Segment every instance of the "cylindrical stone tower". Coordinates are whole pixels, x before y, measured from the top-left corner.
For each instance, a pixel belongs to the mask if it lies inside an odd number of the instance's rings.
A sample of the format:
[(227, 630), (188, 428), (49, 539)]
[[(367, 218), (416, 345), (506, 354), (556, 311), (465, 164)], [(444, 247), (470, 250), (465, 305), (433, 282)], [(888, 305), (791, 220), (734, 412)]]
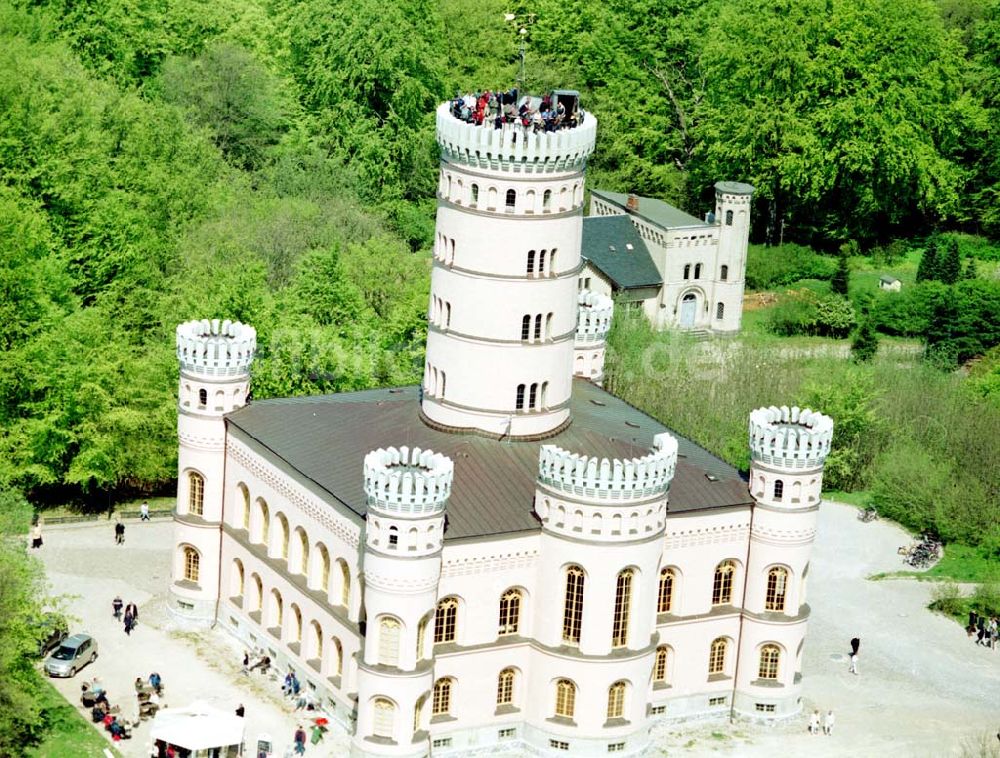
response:
[(453, 461), (441, 454), (405, 447), (374, 450), (364, 460), (365, 491), (367, 498), (366, 534), (363, 560), (365, 605), (367, 620), (363, 657), (358, 669), (358, 717), (351, 750), (353, 756), (421, 756), (429, 753), (426, 728), (430, 711), (429, 694), (433, 684), (433, 624), (440, 575), (445, 511), (453, 480)]
[(604, 376), (604, 364), (607, 333), (610, 329), (613, 313), (613, 301), (605, 295), (587, 290), (578, 293), (578, 322), (574, 345), (574, 375), (586, 378), (598, 385), (602, 385)]
[(715, 183), (716, 201), (715, 218), (720, 230), (715, 269), (712, 275), (714, 302), (709, 304), (711, 329), (717, 333), (734, 333), (739, 331), (741, 325), (742, 305), (744, 291), (751, 204), (754, 187), (746, 183), (727, 181)]
[(833, 423), (828, 416), (806, 409), (769, 407), (751, 412), (749, 430), (751, 455), (750, 490), (756, 502), (753, 511), (743, 622), (734, 708), (745, 715), (760, 718), (789, 716), (799, 711), (802, 646), (810, 610), (806, 602), (806, 579), (821, 497), (823, 466), (831, 446)]
[(222, 519), (225, 429), (224, 414), (245, 405), (249, 390), (250, 367), (256, 348), (256, 332), (253, 327), (227, 320), (216, 319), (185, 322), (176, 328), (176, 341), (180, 372), (178, 399), (178, 483), (174, 538), (175, 543), (169, 608), (175, 616), (189, 623), (206, 623), (212, 621), (217, 597), (219, 562), (219, 533)]
[[(542, 523), (538, 575), (547, 579), (539, 585), (534, 602), (536, 617), (553, 619), (535, 633), (540, 652), (532, 669), (529, 690), (538, 696), (526, 709), (529, 735), (538, 735), (537, 750), (544, 751), (550, 738), (572, 738), (582, 748), (576, 724), (550, 718), (549, 683), (565, 674), (568, 659), (576, 676), (588, 683), (577, 695), (575, 722), (582, 724), (604, 724), (602, 739), (626, 743), (625, 753), (638, 755), (648, 743), (648, 684), (658, 639), (655, 625), (659, 565), (663, 548), (668, 492), (676, 466), (678, 447), (675, 438), (665, 433), (654, 436), (654, 450), (639, 459), (599, 459), (570, 453), (551, 444), (541, 447), (534, 509)], [(609, 715), (608, 691), (616, 682), (624, 683), (626, 692), (620, 714)], [(594, 740), (590, 751), (606, 752), (601, 740)]]
[(577, 324), (576, 280), (580, 265), (585, 164), (594, 147), (597, 124), (589, 112), (580, 126), (548, 133), (530, 134), (518, 125), (495, 129), (456, 120), (446, 102), (437, 111), (437, 139), (441, 149), (441, 168), (422, 408), (425, 419), (436, 428), (472, 430), (496, 436), (540, 437), (556, 431), (568, 423), (573, 367), (574, 336)]

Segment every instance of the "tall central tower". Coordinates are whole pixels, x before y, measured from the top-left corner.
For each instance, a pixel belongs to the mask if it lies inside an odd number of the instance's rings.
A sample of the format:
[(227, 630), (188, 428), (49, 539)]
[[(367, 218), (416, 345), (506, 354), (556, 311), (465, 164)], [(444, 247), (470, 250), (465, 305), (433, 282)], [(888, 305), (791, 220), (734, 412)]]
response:
[(580, 126), (548, 133), (530, 134), (517, 124), (498, 129), (465, 123), (454, 117), (447, 102), (437, 110), (437, 139), (441, 149), (441, 169), (422, 405), (423, 416), (433, 426), (453, 430), (473, 430), (500, 437), (544, 437), (568, 424), (573, 367), (574, 337), (577, 324), (577, 275), (580, 269), (585, 165), (595, 145), (597, 121), (588, 113)]

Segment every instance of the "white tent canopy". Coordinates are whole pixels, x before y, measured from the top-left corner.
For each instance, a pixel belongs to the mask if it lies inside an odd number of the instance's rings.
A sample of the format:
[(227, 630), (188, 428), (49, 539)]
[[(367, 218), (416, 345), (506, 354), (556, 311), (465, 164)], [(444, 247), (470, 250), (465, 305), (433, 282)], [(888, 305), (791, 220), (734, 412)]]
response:
[(151, 737), (152, 741), (161, 740), (172, 745), (194, 751), (242, 744), (244, 738), (245, 720), (229, 712), (225, 712), (201, 702), (196, 702), (185, 708), (167, 708), (159, 710), (152, 723)]

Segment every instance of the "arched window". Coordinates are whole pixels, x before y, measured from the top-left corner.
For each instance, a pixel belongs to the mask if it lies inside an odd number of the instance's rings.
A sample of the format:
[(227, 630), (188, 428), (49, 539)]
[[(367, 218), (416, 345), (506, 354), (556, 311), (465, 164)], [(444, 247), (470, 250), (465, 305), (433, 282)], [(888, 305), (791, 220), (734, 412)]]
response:
[(479, 193), (479, 188), (477, 184), (473, 183), (470, 188), (471, 193), (470, 200), (470, 205), (473, 207), (477, 206)]
[(694, 274), (694, 279), (700, 279), (702, 264), (699, 263), (695, 265)]
[(318, 574), (317, 581), (318, 589), (325, 594), (329, 593), (330, 564), (330, 557), (327, 548), (322, 544), (318, 544)]
[(539, 407), (543, 408), (547, 407), (547, 391), (549, 382), (547, 381), (542, 383), (541, 388), (539, 404)]
[(190, 514), (199, 516), (203, 515), (204, 490), (204, 478), (199, 474), (195, 472), (189, 472), (188, 476), (189, 486), (188, 511)]
[(735, 571), (735, 563), (729, 559), (720, 563), (715, 570), (713, 585), (712, 600), (712, 605), (722, 605), (731, 603), (732, 599), (733, 582), (733, 578)]
[(550, 340), (552, 337), (552, 325), (554, 314), (551, 312), (547, 314), (545, 322), (545, 331), (544, 333), (545, 339)]
[(295, 643), (300, 643), (302, 638), (302, 616), (299, 607), (294, 603), (291, 604), (292, 620), (290, 631), (290, 637), (289, 641)]
[(248, 488), (241, 483), (238, 487), (240, 495), (242, 509), (239, 521), (241, 528), (249, 532), (250, 526), (251, 504), (250, 496)]
[(512, 705), (514, 698), (514, 686), (516, 674), (514, 668), (506, 668), (500, 672), (498, 678), (496, 706), (507, 705)]
[(259, 533), (257, 542), (267, 545), (269, 541), (270, 525), (270, 518), (269, 509), (266, 503), (263, 499), (257, 499), (257, 507), (258, 527)]
[(683, 279), (688, 280), (690, 277), (690, 273), (691, 265), (686, 263), (683, 269)]
[(566, 579), (564, 599), (564, 612), (562, 636), (563, 641), (572, 644), (579, 644), (582, 622), (585, 574), (580, 566), (570, 566), (566, 572)]
[(781, 501), (783, 497), (783, 480), (776, 479), (774, 483), (774, 501)]
[(289, 529), (286, 517), (282, 514), (278, 513), (275, 519), (278, 529), (275, 542), (275, 550), (276, 556), (287, 561), (289, 548)]
[(521, 340), (526, 341), (530, 339), (531, 323), (531, 316), (527, 314), (522, 317), (521, 334)]
[[(553, 248), (549, 254), (549, 272), (550, 276), (556, 275), (556, 255), (557, 249)], [(589, 278), (588, 280), (588, 286), (589, 284)]]
[(509, 589), (502, 596), (500, 601), (499, 616), (499, 627), (498, 634), (503, 635), (516, 634), (519, 630), (519, 624), (522, 593), (517, 589)]
[(619, 573), (617, 578), (612, 633), (612, 647), (618, 648), (627, 646), (631, 604), (632, 581), (635, 572), (631, 569), (625, 569)]
[(429, 621), (429, 616), (426, 616), (421, 619), (418, 625), (416, 645), (416, 657), (418, 661), (424, 659), (425, 655), (425, 646), (426, 632)]
[(392, 666), (397, 666), (399, 661), (399, 651), (401, 631), (401, 625), (398, 619), (390, 616), (383, 616), (379, 622), (378, 662), (383, 665)]
[(528, 409), (535, 409), (537, 406), (537, 401), (538, 383), (532, 383), (529, 388)]
[(709, 675), (718, 674), (723, 674), (725, 670), (728, 641), (724, 638), (717, 638), (712, 643), (710, 649), (710, 655), (708, 671)]
[(724, 303), (718, 301), (716, 308), (716, 319), (722, 320), (724, 316)]
[(559, 204), (559, 210), (562, 211), (566, 210), (567, 206), (567, 189), (565, 186), (560, 189)]
[(380, 737), (391, 739), (393, 737), (394, 729), (395, 705), (389, 700), (385, 698), (376, 698), (373, 702), (373, 736)]
[(777, 680), (780, 655), (780, 650), (776, 645), (770, 644), (766, 644), (761, 648), (758, 678), (764, 680)]
[(667, 684), (669, 649), (665, 646), (659, 646), (656, 651), (653, 670), (653, 679), (654, 683)]
[(624, 714), (624, 709), (626, 689), (626, 683), (623, 681), (617, 681), (609, 689), (608, 696), (607, 719), (619, 718), (623, 718)]
[(283, 621), (283, 600), (280, 593), (277, 589), (272, 589), (271, 594), (270, 627), (278, 629), (279, 636)]
[(318, 670), (322, 665), (324, 646), (322, 628), (318, 622), (314, 620), (309, 623), (310, 635), (309, 645), (307, 657), (317, 662)]
[(199, 580), (200, 568), (200, 555), (194, 548), (189, 546), (184, 548), (183, 552), (184, 568), (184, 580), (197, 584)]
[(232, 565), (231, 588), (230, 586), (231, 597), (242, 597), (244, 593), (245, 578), (244, 567), (242, 563), (239, 559), (234, 559)]
[(551, 190), (546, 189), (543, 194), (543, 212), (547, 213), (551, 211), (551, 204), (552, 194)]
[(538, 272), (540, 275), (545, 273), (545, 267), (547, 250), (540, 250), (538, 261)]
[(576, 685), (568, 679), (559, 679), (556, 684), (556, 692), (555, 715), (561, 717), (573, 719), (575, 708)]
[(308, 576), (309, 555), (310, 550), (307, 536), (304, 530), (298, 527), (297, 532), (299, 543), (299, 561), (298, 572), (304, 576)]
[(496, 187), (490, 187), (488, 190), (488, 199), (487, 204), (488, 210), (495, 210), (496, 208), (498, 191), (497, 191)]
[(208, 396), (207, 390), (205, 388), (201, 388), (198, 392), (199, 392), (199, 406), (204, 409), (207, 406)]
[(343, 650), (341, 642), (337, 637), (332, 637), (334, 660), (333, 673), (337, 676), (342, 676), (343, 668)]
[(722, 265), (720, 272), (720, 281), (728, 281), (728, 265)]
[(219, 411), (223, 411), (225, 407), (225, 394), (223, 390), (219, 390), (215, 393), (214, 404), (214, 410)]
[(542, 335), (542, 321), (543, 317), (542, 314), (538, 314), (535, 316), (534, 327), (534, 331), (533, 338), (536, 340), (540, 340)]
[(784, 611), (787, 585), (788, 574), (787, 570), (781, 567), (773, 567), (768, 571), (765, 605), (765, 610), (770, 611)]
[(524, 384), (517, 385), (515, 406), (516, 410), (524, 410), (525, 393), (526, 385)]
[(456, 638), (457, 618), (458, 601), (454, 597), (443, 599), (438, 603), (435, 616), (434, 639), (434, 644), (454, 642)]
[(453, 686), (454, 680), (446, 677), (436, 680), (433, 687), (432, 708), (432, 716), (450, 715), (451, 710), (451, 706)]
[(726, 225), (733, 225), (733, 210), (727, 210), (725, 214), (725, 221)]
[(529, 275), (534, 273), (535, 263), (535, 250), (529, 250), (527, 256), (527, 264), (526, 271)]
[(350, 608), (351, 581), (350, 571), (345, 561), (340, 560), (341, 578), (341, 605), (345, 608)]
[(413, 731), (416, 732), (420, 730), (421, 726), (423, 708), (426, 702), (427, 696), (426, 694), (420, 697), (416, 702), (414, 708), (414, 712)]
[(513, 189), (508, 189), (506, 193), (505, 200), (505, 211), (508, 213), (513, 213), (515, 208), (516, 202), (516, 191)]
[(399, 532), (398, 528), (394, 525), (389, 527), (388, 532), (388, 544), (393, 547), (398, 546), (399, 536)]
[(671, 569), (665, 568), (660, 571), (657, 610), (658, 613), (670, 613), (672, 609), (672, 603), (675, 578), (675, 572)]
[(255, 573), (251, 575), (251, 580), (253, 584), (254, 592), (252, 599), (252, 603), (249, 608), (251, 612), (255, 611), (259, 612), (262, 610), (263, 602), (263, 588), (261, 578)]

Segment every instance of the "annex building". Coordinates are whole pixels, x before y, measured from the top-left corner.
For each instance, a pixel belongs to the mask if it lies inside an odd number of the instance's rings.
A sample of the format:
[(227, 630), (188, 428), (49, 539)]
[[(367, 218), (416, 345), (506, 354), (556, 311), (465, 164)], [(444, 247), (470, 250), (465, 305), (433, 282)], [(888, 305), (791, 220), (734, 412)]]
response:
[[(179, 477), (170, 611), (186, 625), (218, 623), (247, 644), (266, 650), (280, 670), (290, 668), (351, 733), (353, 756), (467, 755), (516, 746), (543, 755), (637, 755), (648, 749), (654, 722), (729, 714), (773, 720), (799, 712), (802, 651), (808, 618), (807, 576), (833, 422), (821, 413), (783, 406), (749, 411), (750, 482), (740, 472), (599, 387), (613, 303), (590, 272), (602, 265), (580, 255), (591, 222), (645, 223), (625, 199), (595, 194), (595, 208), (612, 208), (604, 218), (583, 219), (585, 165), (595, 143), (597, 121), (591, 116), (572, 128), (537, 134), (465, 124), (444, 103), (436, 114), (441, 170), (424, 378), (422, 386), (246, 403), (257, 337), (253, 327), (229, 321), (190, 321), (179, 326)], [(722, 184), (716, 214), (745, 236), (747, 194)], [(720, 265), (727, 223), (674, 234), (717, 236), (713, 261)], [(718, 290), (702, 289), (713, 316)]]

